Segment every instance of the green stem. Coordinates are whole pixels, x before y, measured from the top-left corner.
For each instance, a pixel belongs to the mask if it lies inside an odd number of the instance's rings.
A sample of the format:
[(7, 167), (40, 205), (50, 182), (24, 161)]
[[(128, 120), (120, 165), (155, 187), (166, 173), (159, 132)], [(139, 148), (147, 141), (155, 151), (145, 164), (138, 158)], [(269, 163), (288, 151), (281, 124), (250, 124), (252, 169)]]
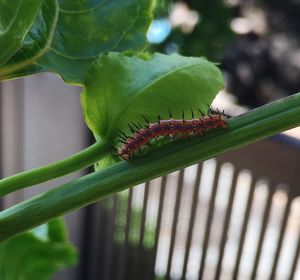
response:
[(51, 164), (46, 166), (41, 167), (31, 170), (20, 173), (0, 180), (0, 197), (17, 190), (21, 189), (41, 183), (73, 172), (82, 169), (91, 165), (109, 153), (109, 149), (106, 143), (97, 143), (81, 151), (80, 152), (62, 160)]
[(218, 155), (224, 152), (249, 144), (277, 133), (300, 125), (300, 93), (257, 109), (243, 115), (228, 120), (229, 131), (215, 130), (200, 138), (194, 137), (188, 140), (177, 141), (160, 148), (145, 157), (135, 159), (131, 161), (123, 162), (73, 181), (14, 206), (0, 213), (0, 240), (2, 241), (30, 229), (51, 219), (110, 195), (145, 181)]

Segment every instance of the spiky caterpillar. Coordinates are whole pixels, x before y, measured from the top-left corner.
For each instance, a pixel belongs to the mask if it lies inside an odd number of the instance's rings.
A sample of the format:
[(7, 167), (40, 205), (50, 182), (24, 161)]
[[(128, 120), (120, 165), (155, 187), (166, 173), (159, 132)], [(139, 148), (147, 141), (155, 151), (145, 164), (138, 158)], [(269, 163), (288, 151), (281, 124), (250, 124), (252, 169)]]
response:
[(127, 160), (131, 159), (136, 152), (140, 150), (144, 146), (150, 144), (151, 140), (155, 139), (161, 136), (167, 137), (171, 136), (174, 137), (180, 134), (183, 138), (187, 138), (190, 135), (203, 135), (206, 131), (217, 128), (227, 128), (227, 124), (225, 115), (217, 111), (201, 117), (199, 119), (195, 119), (194, 116), (191, 120), (181, 119), (173, 119), (170, 114), (170, 119), (166, 120), (162, 120), (159, 118), (157, 123), (152, 123), (145, 118), (147, 125), (143, 128), (135, 127), (139, 130), (134, 130), (130, 125), (130, 127), (133, 132), (133, 135), (129, 137), (126, 135), (124, 135), (125, 138), (122, 142), (123, 144), (118, 151), (118, 154), (122, 159)]

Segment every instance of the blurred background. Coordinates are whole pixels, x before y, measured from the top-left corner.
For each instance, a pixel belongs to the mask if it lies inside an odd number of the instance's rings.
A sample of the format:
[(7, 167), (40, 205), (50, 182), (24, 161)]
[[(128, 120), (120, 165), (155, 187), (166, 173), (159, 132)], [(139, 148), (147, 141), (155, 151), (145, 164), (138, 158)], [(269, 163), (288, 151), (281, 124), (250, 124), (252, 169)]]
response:
[[(75, 212), (66, 217), (72, 242), (76, 245), (80, 253), (78, 265), (57, 274), (54, 279), (94, 280), (101, 279), (300, 279), (299, 255), (300, 251), (300, 177), (300, 133), (298, 128), (288, 132), (200, 164), (141, 185)], [(147, 35), (151, 50), (168, 54), (177, 53), (188, 56), (204, 56), (217, 63), (224, 73), (226, 85), (214, 102), (214, 106), (233, 116), (238, 115), (248, 110), (300, 91), (300, 0), (245, 0), (175, 1), (157, 0), (154, 20)], [(80, 89), (66, 84), (53, 74), (41, 74), (23, 79), (5, 82), (0, 85), (0, 178), (61, 159), (78, 151), (91, 144), (93, 140), (83, 120), (80, 105)], [(89, 172), (87, 170), (5, 197), (0, 203), (0, 207), (4, 208)]]

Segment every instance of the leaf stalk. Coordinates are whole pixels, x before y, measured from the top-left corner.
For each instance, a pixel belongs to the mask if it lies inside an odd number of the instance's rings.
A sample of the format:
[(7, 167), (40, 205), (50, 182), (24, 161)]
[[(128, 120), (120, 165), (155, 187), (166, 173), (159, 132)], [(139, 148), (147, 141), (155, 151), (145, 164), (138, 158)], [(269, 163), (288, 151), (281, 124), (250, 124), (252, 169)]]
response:
[(85, 149), (71, 156), (64, 159), (51, 164), (27, 171), (22, 172), (12, 176), (0, 180), (0, 197), (12, 192), (18, 190), (41, 183), (54, 179), (90, 166), (108, 154), (109, 154), (110, 150), (108, 146), (104, 141), (100, 143), (96, 143)]
[(235, 149), (268, 137), (280, 132), (300, 125), (300, 93), (294, 95), (253, 110), (243, 115), (228, 120), (228, 131), (218, 130), (199, 138), (195, 137), (187, 140), (176, 141), (160, 148), (145, 157), (137, 158), (131, 161), (125, 161), (68, 183), (16, 205), (0, 213), (0, 242), (32, 228), (49, 220), (96, 201), (117, 192), (162, 175), (177, 170), (218, 155), (227, 151)]

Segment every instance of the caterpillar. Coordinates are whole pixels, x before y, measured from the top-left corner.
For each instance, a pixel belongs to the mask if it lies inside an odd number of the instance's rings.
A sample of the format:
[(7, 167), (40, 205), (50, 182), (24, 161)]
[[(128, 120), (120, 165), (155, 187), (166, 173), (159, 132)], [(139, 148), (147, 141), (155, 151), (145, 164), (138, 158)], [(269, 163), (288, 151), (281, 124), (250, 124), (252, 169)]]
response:
[(131, 121), (132, 125), (128, 125), (133, 134), (130, 137), (120, 130), (122, 146), (118, 150), (118, 155), (124, 160), (130, 160), (134, 155), (138, 151), (145, 145), (150, 145), (150, 141), (159, 137), (162, 136), (166, 138), (170, 137), (175, 137), (180, 134), (185, 140), (190, 135), (194, 135), (201, 136), (209, 130), (217, 128), (227, 128), (226, 118), (224, 112), (214, 111), (210, 109), (209, 113), (205, 115), (199, 110), (201, 116), (198, 118), (194, 118), (194, 114), (192, 110), (192, 120), (184, 119), (184, 112), (182, 119), (173, 119), (169, 109), (170, 119), (162, 120), (160, 116), (158, 116), (158, 122), (152, 124), (145, 116), (141, 115), (147, 123), (144, 128)]

